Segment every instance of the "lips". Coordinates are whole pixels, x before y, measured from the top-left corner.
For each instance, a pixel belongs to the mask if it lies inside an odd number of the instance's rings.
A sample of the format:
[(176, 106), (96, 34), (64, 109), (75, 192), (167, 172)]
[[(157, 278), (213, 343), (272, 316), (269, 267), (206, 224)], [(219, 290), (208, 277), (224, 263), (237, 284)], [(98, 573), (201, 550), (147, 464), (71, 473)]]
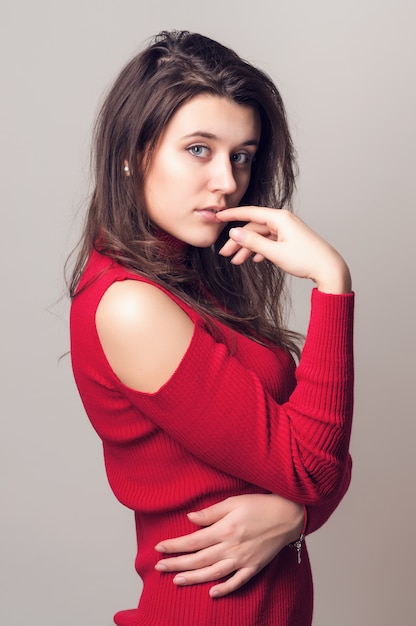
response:
[(208, 207), (201, 209), (197, 210), (200, 211), (207, 211), (211, 212), (215, 214), (226, 209), (226, 207), (218, 206), (210, 206), (212, 207)]
[(216, 217), (217, 213), (218, 213), (226, 208), (227, 207), (214, 206), (210, 206), (212, 207), (201, 208), (203, 209), (197, 209), (197, 213), (206, 221), (211, 222), (215, 222), (219, 223), (219, 221)]

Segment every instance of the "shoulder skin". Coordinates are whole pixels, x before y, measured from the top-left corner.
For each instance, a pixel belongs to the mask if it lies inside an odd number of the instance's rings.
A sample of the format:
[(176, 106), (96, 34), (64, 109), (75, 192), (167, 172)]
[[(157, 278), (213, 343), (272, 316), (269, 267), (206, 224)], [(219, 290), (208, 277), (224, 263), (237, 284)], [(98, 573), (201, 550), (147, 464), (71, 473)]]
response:
[(135, 390), (148, 393), (155, 393), (167, 382), (179, 365), (191, 341), (194, 330), (194, 324), (187, 314), (166, 294), (155, 286), (135, 280), (127, 280), (114, 283), (109, 287), (101, 300), (96, 312), (96, 325), (101, 344), (109, 364), (122, 383)]

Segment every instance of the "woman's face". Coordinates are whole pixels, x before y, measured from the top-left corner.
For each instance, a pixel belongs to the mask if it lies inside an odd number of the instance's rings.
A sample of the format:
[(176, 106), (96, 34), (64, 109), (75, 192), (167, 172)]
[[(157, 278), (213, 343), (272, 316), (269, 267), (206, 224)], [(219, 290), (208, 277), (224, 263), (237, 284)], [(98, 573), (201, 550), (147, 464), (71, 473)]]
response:
[(152, 220), (162, 229), (184, 242), (199, 247), (207, 247), (213, 244), (224, 227), (216, 218), (216, 212), (238, 205), (249, 185), (252, 162), (259, 144), (261, 128), (259, 115), (252, 107), (239, 105), (225, 98), (203, 94), (193, 98), (184, 104), (173, 116), (162, 133), (150, 161), (144, 184), (144, 194), (147, 211)]

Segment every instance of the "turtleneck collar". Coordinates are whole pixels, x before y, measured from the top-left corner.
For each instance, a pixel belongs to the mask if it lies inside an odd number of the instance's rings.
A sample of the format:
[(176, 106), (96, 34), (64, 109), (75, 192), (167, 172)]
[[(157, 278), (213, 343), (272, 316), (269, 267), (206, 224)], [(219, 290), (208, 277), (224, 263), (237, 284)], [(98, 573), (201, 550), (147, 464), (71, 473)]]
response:
[(172, 235), (163, 230), (159, 228), (155, 231), (155, 236), (162, 245), (161, 249), (165, 250), (167, 255), (172, 254), (176, 255), (185, 254), (189, 247), (189, 244), (178, 239)]

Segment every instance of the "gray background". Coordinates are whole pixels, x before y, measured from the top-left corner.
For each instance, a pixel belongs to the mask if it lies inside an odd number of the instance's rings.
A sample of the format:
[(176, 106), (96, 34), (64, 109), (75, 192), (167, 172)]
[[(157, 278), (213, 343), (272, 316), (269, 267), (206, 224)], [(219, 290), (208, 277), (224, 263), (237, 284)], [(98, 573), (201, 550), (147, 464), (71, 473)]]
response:
[[(122, 65), (152, 34), (164, 28), (188, 28), (219, 39), (271, 74), (283, 93), (298, 150), (301, 171), (296, 206), (299, 215), (334, 243), (350, 262), (358, 299), (356, 333), (357, 381), (355, 426), (353, 435), (354, 479), (348, 495), (327, 526), (309, 539), (316, 585), (315, 626), (385, 626), (414, 623), (415, 427), (414, 389), (415, 361), (414, 233), (415, 191), (415, 3), (402, 0), (298, 0), (250, 2), (225, 0), (202, 3), (186, 0), (150, 2), (95, 0), (1, 2), (1, 9), (1, 250), (1, 427), (0, 448), (1, 495), (0, 623), (9, 626), (28, 624), (47, 626), (110, 626), (115, 610), (135, 606), (140, 586), (133, 569), (134, 547), (133, 515), (117, 503), (106, 484), (100, 444), (84, 414), (72, 380), (68, 357), (57, 361), (68, 348), (68, 308), (62, 276), (63, 262), (78, 236), (88, 188), (88, 151), (91, 128), (99, 99)], [(298, 281), (294, 283), (295, 327), (305, 330), (310, 286)]]

